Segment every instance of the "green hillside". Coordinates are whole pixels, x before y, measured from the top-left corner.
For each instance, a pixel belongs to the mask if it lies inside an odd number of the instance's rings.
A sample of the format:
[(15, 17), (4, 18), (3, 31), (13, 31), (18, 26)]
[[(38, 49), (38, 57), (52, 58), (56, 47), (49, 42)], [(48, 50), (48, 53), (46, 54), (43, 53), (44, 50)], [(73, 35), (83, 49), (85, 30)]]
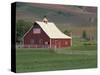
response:
[[(33, 3), (33, 5), (29, 3), (30, 4), (24, 3), (17, 3), (16, 10), (17, 8), (17, 14), (16, 12), (17, 19), (30, 20), (28, 21), (42, 20), (45, 15), (48, 17), (49, 21), (52, 21), (58, 24), (60, 23), (61, 24), (79, 25), (91, 25), (91, 23), (89, 19), (90, 17), (90, 20), (93, 16), (94, 20), (92, 23), (93, 26), (93, 24), (96, 25), (96, 13), (92, 13), (92, 15), (89, 11), (87, 14), (85, 10), (84, 12), (81, 8), (80, 10), (79, 7), (75, 6), (70, 6), (66, 7), (68, 6), (63, 7), (67, 10), (63, 10), (63, 8), (59, 9), (60, 10), (54, 9), (52, 9), (48, 7), (49, 8), (46, 8), (43, 6), (44, 7), (40, 6), (36, 6), (36, 4), (34, 5)], [(75, 10), (73, 9), (77, 10), (77, 13), (71, 10)], [(70, 8), (70, 12), (69, 10)]]
[[(73, 36), (81, 36), (83, 31), (85, 30), (89, 36), (96, 36), (97, 26), (97, 8), (95, 7), (88, 7), (76, 6), (56, 5), (40, 4), (32, 3), (34, 4), (30, 3), (18, 3), (20, 2), (16, 3), (16, 16), (17, 20), (16, 18), (17, 22), (16, 20), (17, 25), (19, 25), (19, 27), (17, 28), (20, 28), (20, 24), (18, 24), (19, 22), (17, 21), (22, 20), (22, 22), (26, 22), (24, 23), (26, 24), (23, 23), (22, 27), (23, 25), (22, 29), (19, 29), (17, 30), (21, 30), (23, 33), (21, 35), (22, 35), (21, 38), (23, 35), (24, 34), (26, 33), (24, 32), (28, 32), (26, 31), (31, 27), (33, 22), (37, 20), (42, 21), (43, 17), (46, 15), (48, 19), (50, 22), (54, 22), (61, 31), (64, 32), (66, 30), (70, 31), (71, 33), (72, 31)], [(92, 11), (89, 10), (91, 9)], [(25, 24), (25, 27), (24, 26)]]

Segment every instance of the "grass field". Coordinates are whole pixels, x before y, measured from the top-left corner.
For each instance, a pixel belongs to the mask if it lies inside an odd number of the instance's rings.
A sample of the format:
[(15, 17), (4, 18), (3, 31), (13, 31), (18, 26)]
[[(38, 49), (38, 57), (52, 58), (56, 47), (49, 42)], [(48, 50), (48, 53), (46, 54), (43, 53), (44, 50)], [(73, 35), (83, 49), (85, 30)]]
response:
[(57, 49), (56, 52), (50, 51), (53, 49), (35, 48), (18, 48), (16, 51), (16, 66), (17, 64), (16, 68), (17, 72), (28, 72), (41, 71), (45, 71), (62, 70), (75, 69), (90, 68), (96, 68), (97, 64), (97, 60), (96, 45), (92, 45), (90, 46), (84, 46), (78, 47), (80, 46), (74, 46), (70, 48)]

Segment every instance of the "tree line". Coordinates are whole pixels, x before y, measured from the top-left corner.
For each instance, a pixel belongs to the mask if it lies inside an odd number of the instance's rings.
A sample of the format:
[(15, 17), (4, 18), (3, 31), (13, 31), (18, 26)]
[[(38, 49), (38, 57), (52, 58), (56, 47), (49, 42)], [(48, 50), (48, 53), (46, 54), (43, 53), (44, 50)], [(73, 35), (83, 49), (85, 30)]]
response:
[(30, 22), (22, 20), (17, 20), (16, 23), (16, 42), (18, 42), (22, 41), (22, 38), (24, 35), (29, 29), (32, 25), (32, 22)]

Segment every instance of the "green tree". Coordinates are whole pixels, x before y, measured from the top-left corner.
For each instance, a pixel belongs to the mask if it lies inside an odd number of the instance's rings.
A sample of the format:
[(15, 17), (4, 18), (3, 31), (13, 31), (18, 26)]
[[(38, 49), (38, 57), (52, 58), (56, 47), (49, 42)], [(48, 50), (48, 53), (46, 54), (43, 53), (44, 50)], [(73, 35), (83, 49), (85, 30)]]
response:
[(16, 23), (16, 41), (21, 41), (21, 40), (25, 33), (29, 30), (32, 25), (32, 23), (31, 22), (27, 22), (23, 20), (18, 20)]
[(69, 36), (70, 36), (71, 31), (67, 30), (65, 30), (64, 33), (65, 34)]
[(82, 37), (83, 39), (87, 39), (87, 34), (85, 30), (82, 32)]

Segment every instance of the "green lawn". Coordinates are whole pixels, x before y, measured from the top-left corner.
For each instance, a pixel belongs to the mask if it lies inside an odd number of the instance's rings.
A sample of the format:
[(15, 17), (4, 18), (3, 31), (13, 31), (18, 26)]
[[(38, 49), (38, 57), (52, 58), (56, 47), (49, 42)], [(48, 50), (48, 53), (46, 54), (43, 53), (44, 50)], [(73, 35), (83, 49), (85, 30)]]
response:
[(74, 69), (89, 68), (96, 68), (97, 66), (97, 58), (96, 47), (95, 45), (91, 46), (92, 45), (88, 46), (74, 46), (70, 48), (56, 49), (56, 52), (51, 51), (49, 51), (54, 49), (46, 49), (40, 48), (42, 49), (36, 48), (38, 49), (34, 48), (18, 48), (16, 51), (16, 68), (17, 72), (26, 72), (41, 71), (47, 71), (52, 70), (50, 71), (57, 70), (63, 70)]

